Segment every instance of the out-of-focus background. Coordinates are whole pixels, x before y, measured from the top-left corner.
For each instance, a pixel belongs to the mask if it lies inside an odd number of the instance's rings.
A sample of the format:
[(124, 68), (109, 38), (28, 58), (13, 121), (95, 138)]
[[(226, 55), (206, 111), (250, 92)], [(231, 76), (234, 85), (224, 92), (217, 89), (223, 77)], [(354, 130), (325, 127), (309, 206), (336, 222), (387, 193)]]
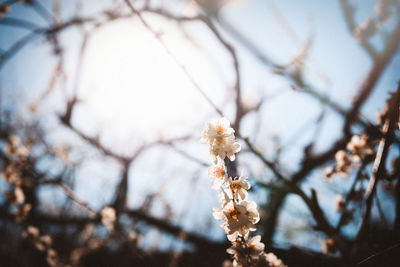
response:
[[(225, 251), (230, 245), (219, 222), (212, 217), (212, 209), (220, 205), (207, 174), (210, 159), (207, 146), (198, 144), (205, 124), (210, 118), (225, 116), (230, 120), (242, 149), (230, 171), (244, 174), (253, 186), (248, 198), (258, 203), (261, 219), (256, 228), (269, 252), (273, 252), (289, 266), (333, 266), (354, 265), (373, 255), (363, 266), (380, 263), (395, 267), (400, 238), (399, 130), (394, 130), (383, 166), (374, 188), (369, 218), (365, 219), (366, 202), (374, 171), (375, 156), (364, 160), (345, 175), (326, 176), (326, 168), (336, 168), (335, 154), (346, 147), (352, 136), (369, 133), (376, 141), (372, 147), (377, 154), (380, 139), (385, 140), (384, 123), (376, 118), (392, 107), (386, 102), (397, 89), (400, 76), (400, 2), (396, 0), (339, 0), (335, 1), (253, 0), (145, 0), (141, 1), (105, 0), (43, 0), (4, 1), (0, 2), (0, 138), (2, 178), (0, 184), (0, 266), (219, 266), (230, 257)], [(305, 195), (290, 191), (279, 178), (279, 174), (300, 188)], [(353, 246), (356, 252), (348, 253)]]

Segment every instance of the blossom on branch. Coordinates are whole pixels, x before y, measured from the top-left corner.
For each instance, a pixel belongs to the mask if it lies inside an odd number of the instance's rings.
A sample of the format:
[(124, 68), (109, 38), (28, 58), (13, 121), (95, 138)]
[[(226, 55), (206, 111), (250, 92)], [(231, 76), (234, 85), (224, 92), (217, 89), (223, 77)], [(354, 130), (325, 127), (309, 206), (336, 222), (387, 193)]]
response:
[(248, 181), (244, 178), (241, 175), (239, 178), (235, 179), (230, 178), (229, 186), (233, 194), (233, 197), (236, 199), (246, 200), (248, 194), (247, 190), (249, 190), (251, 186), (250, 185), (249, 181)]
[(255, 225), (259, 220), (259, 214), (257, 210), (257, 206), (255, 202), (242, 201), (238, 203), (231, 201), (222, 209), (215, 209), (213, 214), (215, 219), (223, 219), (224, 221), (221, 225), (227, 234), (230, 241), (234, 241), (239, 235), (243, 236), (247, 235), (250, 231), (255, 231), (256, 229)]
[(354, 135), (349, 142), (346, 147), (353, 155), (353, 157), (355, 161), (359, 161), (363, 159), (367, 156), (373, 154), (374, 152), (372, 148), (369, 143), (369, 139), (367, 135), (357, 136), (359, 135)]
[(224, 118), (219, 119), (213, 119), (207, 123), (200, 142), (206, 144), (207, 142), (210, 146), (210, 153), (214, 158), (214, 163), (216, 163), (218, 158), (222, 160), (228, 157), (231, 161), (235, 161), (235, 153), (239, 152), (241, 148), (240, 144), (237, 142), (235, 142), (234, 129), (230, 127), (230, 123), (228, 119)]
[(212, 188), (215, 189), (219, 189), (224, 183), (228, 183), (228, 176), (226, 168), (222, 160), (218, 160), (217, 163), (218, 164), (213, 164), (208, 170), (208, 175), (212, 180)]
[(226, 156), (232, 161), (236, 160), (235, 153), (239, 152), (241, 147), (239, 143), (235, 141), (234, 130), (226, 118), (213, 119), (206, 124), (205, 129), (200, 140), (201, 143), (209, 144), (210, 153), (213, 157), (213, 165), (208, 168), (208, 174), (212, 181), (212, 188), (222, 190), (218, 197), (222, 207), (213, 209), (213, 215), (215, 219), (223, 221), (221, 225), (227, 235), (228, 240), (232, 242), (232, 246), (226, 251), (233, 257), (233, 262), (228, 263), (224, 262), (224, 266), (244, 267), (257, 266), (277, 266), (284, 267), (283, 262), (271, 253), (266, 254), (264, 251), (265, 246), (261, 241), (261, 236), (250, 237), (250, 232), (257, 230), (255, 225), (260, 219), (256, 203), (252, 201), (246, 201), (250, 187), (249, 181), (243, 177), (243, 173), (240, 177), (229, 177), (228, 171), (224, 160)]
[(106, 207), (100, 212), (102, 224), (103, 223), (111, 232), (114, 228), (114, 224), (116, 220), (116, 212), (114, 208), (110, 207)]
[(352, 163), (350, 155), (347, 154), (344, 150), (340, 150), (335, 154), (336, 164), (337, 164), (335, 169), (337, 173), (343, 176), (346, 176), (348, 173), (351, 167)]

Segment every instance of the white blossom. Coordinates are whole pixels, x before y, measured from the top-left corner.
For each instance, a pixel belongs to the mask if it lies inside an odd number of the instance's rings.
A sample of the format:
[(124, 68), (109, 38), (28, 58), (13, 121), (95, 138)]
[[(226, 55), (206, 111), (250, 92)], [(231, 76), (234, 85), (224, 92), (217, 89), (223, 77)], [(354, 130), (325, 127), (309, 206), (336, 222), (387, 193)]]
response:
[(372, 155), (374, 152), (372, 148), (370, 146), (368, 142), (368, 136), (364, 135), (360, 136), (354, 135), (349, 142), (346, 147), (354, 156), (353, 155), (353, 160), (357, 161), (357, 162), (364, 158), (368, 155)]
[(22, 191), (21, 187), (15, 187), (14, 192), (15, 203), (18, 204), (23, 204), (25, 201), (25, 196), (23, 190)]
[(238, 153), (241, 149), (241, 145), (237, 142), (235, 142), (235, 138), (233, 134), (228, 136), (223, 136), (215, 137), (213, 144), (211, 144), (210, 149), (210, 154), (215, 157), (214, 158), (214, 162), (216, 162), (218, 157), (223, 160), (226, 156), (227, 157), (232, 161), (234, 161), (236, 157), (234, 153)]
[(266, 253), (268, 254), (263, 253), (265, 254), (263, 255), (266, 261), (268, 262), (271, 267), (287, 267), (276, 255), (272, 253)]
[(324, 169), (324, 178), (327, 182), (331, 183), (332, 181), (332, 175), (333, 175), (335, 171), (332, 167), (328, 167)]
[(246, 179), (241, 176), (238, 179), (234, 180), (231, 177), (229, 185), (235, 199), (239, 199), (244, 200), (246, 199), (248, 194), (247, 190), (249, 190), (251, 186), (250, 185), (250, 184)]
[(221, 225), (227, 234), (230, 241), (234, 241), (239, 235), (244, 236), (250, 232), (248, 231), (255, 231), (256, 229), (255, 225), (259, 220), (259, 214), (257, 210), (257, 206), (255, 202), (240, 201), (238, 204), (232, 201), (227, 204), (223, 209), (214, 209), (214, 218), (219, 219), (223, 219), (224, 221)]
[(29, 156), (30, 151), (27, 146), (24, 145), (19, 137), (15, 135), (13, 135), (9, 137), (8, 142), (5, 148), (6, 155), (13, 156), (15, 155), (22, 158), (25, 158)]
[[(200, 140), (201, 143), (205, 143), (214, 144), (216, 138), (225, 137), (229, 136), (234, 134), (234, 129), (230, 127), (230, 123), (228, 119), (224, 117), (222, 118), (216, 118), (212, 119), (207, 123), (201, 139)], [(221, 139), (218, 140), (221, 141)]]
[(265, 247), (264, 243), (261, 242), (261, 237), (262, 236), (258, 235), (253, 237), (249, 240), (248, 239), (247, 245), (250, 251), (250, 255), (253, 257), (257, 257), (263, 252)]
[(337, 194), (335, 197), (335, 206), (337, 211), (340, 211), (344, 209), (345, 203), (343, 199), (343, 198), (342, 194)]
[(228, 182), (228, 176), (226, 168), (222, 160), (218, 160), (217, 163), (218, 164), (213, 164), (212, 166), (208, 168), (208, 175), (212, 180), (212, 188), (215, 189), (219, 189), (223, 184)]
[(102, 222), (110, 231), (114, 229), (114, 223), (116, 219), (116, 213), (114, 208), (110, 207), (106, 207), (101, 211), (100, 216), (101, 214), (101, 220)]
[(214, 162), (216, 162), (218, 157), (223, 160), (227, 156), (231, 161), (235, 160), (235, 153), (239, 152), (241, 147), (239, 143), (235, 142), (234, 129), (230, 127), (229, 119), (223, 118), (219, 119), (212, 119), (207, 123), (201, 139), (200, 140), (201, 143), (208, 143), (210, 146), (210, 153), (214, 158)]
[(35, 238), (33, 237), (38, 237), (40, 233), (39, 229), (37, 227), (30, 225), (26, 228), (28, 229), (22, 233), (22, 237), (25, 238), (30, 237)]
[(373, 19), (371, 17), (367, 17), (369, 18), (355, 30), (354, 34), (358, 41), (359, 40), (361, 42), (365, 42), (366, 41), (371, 37), (378, 33), (379, 31), (379, 26), (377, 22)]
[(336, 172), (340, 175), (345, 176), (347, 175), (352, 165), (351, 158), (344, 150), (340, 150), (335, 154), (336, 164), (335, 172)]

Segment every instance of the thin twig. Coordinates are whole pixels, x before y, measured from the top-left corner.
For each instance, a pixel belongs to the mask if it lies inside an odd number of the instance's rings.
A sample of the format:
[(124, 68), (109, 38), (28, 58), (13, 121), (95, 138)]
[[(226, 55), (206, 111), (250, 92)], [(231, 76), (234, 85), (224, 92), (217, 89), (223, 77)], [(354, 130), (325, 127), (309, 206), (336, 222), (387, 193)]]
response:
[(61, 180), (62, 179), (49, 179), (47, 178), (42, 181), (43, 184), (51, 185), (55, 185), (59, 187), (68, 197), (77, 203), (81, 206), (85, 208), (92, 216), (95, 216), (97, 214), (89, 205), (86, 201), (79, 198), (71, 188), (64, 184)]
[(135, 9), (129, 0), (125, 0), (125, 2), (134, 15), (135, 14), (136, 14), (142, 23), (154, 36), (159, 42), (165, 50), (167, 53), (175, 62), (181, 69), (195, 88), (196, 88), (205, 99), (214, 109), (220, 116), (224, 116), (223, 112), (219, 109), (215, 103), (214, 103), (200, 86), (191, 75), (188, 71), (185, 65), (180, 62), (174, 55), (160, 36), (151, 26), (151, 25), (147, 23), (147, 22), (139, 11)]

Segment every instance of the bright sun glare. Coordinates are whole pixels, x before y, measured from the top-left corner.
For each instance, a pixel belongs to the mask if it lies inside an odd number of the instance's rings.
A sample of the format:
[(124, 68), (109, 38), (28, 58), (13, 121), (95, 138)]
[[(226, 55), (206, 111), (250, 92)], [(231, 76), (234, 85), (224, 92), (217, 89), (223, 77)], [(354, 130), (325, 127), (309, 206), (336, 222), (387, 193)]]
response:
[[(166, 52), (160, 44), (149, 31), (139, 24), (137, 20), (130, 19), (113, 23), (109, 26), (100, 29), (90, 40), (84, 61), (83, 88), (80, 94), (91, 111), (102, 124), (112, 128), (122, 136), (127, 136), (133, 133), (140, 135), (151, 136), (189, 120), (199, 106), (204, 104), (199, 93), (195, 90), (182, 70)], [(171, 50), (179, 52), (180, 59), (184, 57), (184, 64), (195, 64), (199, 70), (208, 68), (204, 66), (205, 62), (197, 54), (193, 52), (194, 48), (171, 25), (166, 29), (172, 32), (173, 39), (166, 39), (167, 43), (171, 45)]]

